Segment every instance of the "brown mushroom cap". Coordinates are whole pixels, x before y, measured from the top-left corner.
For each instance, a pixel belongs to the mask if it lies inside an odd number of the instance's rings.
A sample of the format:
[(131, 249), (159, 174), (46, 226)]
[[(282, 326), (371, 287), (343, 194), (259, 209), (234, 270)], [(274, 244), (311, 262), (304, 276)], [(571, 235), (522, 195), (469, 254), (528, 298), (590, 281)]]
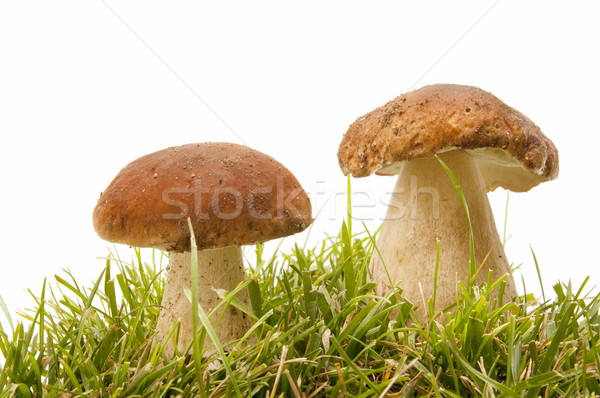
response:
[(237, 245), (253, 244), (293, 234), (304, 230), (312, 221), (310, 200), (293, 174), (273, 158), (245, 146), (227, 143), (200, 143), (168, 148), (143, 156), (124, 167), (102, 194), (93, 213), (94, 226), (99, 236), (108, 241), (142, 247), (152, 247), (170, 251), (190, 251), (190, 235), (187, 220), (190, 216), (199, 249), (215, 248)]
[(557, 149), (533, 122), (521, 113), (505, 104), (492, 94), (472, 86), (445, 84), (438, 84), (424, 87), (400, 96), (356, 120), (345, 134), (338, 150), (338, 160), (344, 174), (350, 173), (357, 178), (372, 174), (389, 175), (397, 174), (402, 162), (418, 158), (431, 157), (438, 153), (454, 149), (466, 149), (476, 157), (486, 182), (487, 189), (491, 191), (500, 186), (515, 191), (526, 191), (542, 182), (556, 178), (559, 170)]

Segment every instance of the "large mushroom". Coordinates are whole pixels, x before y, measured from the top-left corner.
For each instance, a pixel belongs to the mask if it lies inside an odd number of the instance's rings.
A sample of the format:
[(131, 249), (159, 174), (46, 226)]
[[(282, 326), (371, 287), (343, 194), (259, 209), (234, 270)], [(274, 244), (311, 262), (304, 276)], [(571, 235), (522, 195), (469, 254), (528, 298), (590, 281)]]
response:
[[(202, 143), (172, 147), (140, 157), (122, 169), (102, 194), (93, 213), (94, 226), (99, 236), (108, 241), (140, 247), (151, 247), (169, 252), (169, 265), (157, 328), (158, 341), (165, 341), (177, 319), (181, 322), (177, 348), (181, 353), (192, 340), (192, 306), (184, 294), (184, 287), (191, 287), (191, 243), (188, 217), (193, 228), (198, 249), (198, 281), (199, 303), (207, 313), (220, 302), (219, 290), (231, 291), (246, 279), (240, 246), (253, 244), (293, 234), (304, 230), (312, 221), (310, 200), (293, 174), (273, 158), (245, 146), (227, 143)], [(230, 305), (217, 325), (218, 313), (211, 321), (221, 342), (226, 343), (243, 336), (249, 328), (250, 320), (245, 314)], [(248, 292), (244, 289), (236, 297), (249, 306)], [(170, 339), (165, 346), (167, 353), (173, 353), (174, 345)], [(206, 338), (205, 348), (211, 341)]]
[(344, 174), (362, 177), (375, 173), (379, 175), (399, 175), (395, 186), (370, 264), (371, 277), (377, 284), (377, 292), (383, 295), (399, 282), (404, 296), (419, 307), (418, 314), (427, 316), (425, 304), (433, 294), (437, 246), (439, 241), (439, 270), (435, 310), (439, 311), (454, 303), (458, 294), (458, 281), (467, 282), (469, 258), (469, 235), (468, 220), (454, 185), (435, 155), (447, 165), (459, 182), (467, 204), (473, 231), (476, 267), (482, 266), (477, 278), (478, 284), (486, 281), (490, 269), (495, 280), (508, 273), (503, 299), (510, 300), (517, 296), (514, 280), (499, 237), (486, 193), (499, 187), (518, 192), (527, 191), (542, 182), (554, 179), (558, 174), (558, 154), (554, 145), (532, 121), (491, 94), (476, 87), (446, 84), (438, 84), (424, 87), (400, 96), (356, 120), (344, 136), (338, 150), (339, 163)]

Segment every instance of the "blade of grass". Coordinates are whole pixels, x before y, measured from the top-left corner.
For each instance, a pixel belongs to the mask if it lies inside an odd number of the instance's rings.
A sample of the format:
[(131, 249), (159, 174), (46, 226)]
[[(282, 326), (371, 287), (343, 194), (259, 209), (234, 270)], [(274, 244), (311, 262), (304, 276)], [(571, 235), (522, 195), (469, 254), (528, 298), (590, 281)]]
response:
[(491, 378), (490, 377), (474, 368), (464, 357), (458, 348), (453, 341), (453, 338), (446, 336), (446, 341), (448, 344), (448, 346), (460, 364), (468, 371), (471, 376), (480, 380), (488, 384), (493, 387), (500, 392), (505, 396), (516, 398), (520, 396), (510, 388)]
[(465, 212), (467, 218), (469, 229), (469, 271), (468, 275), (469, 279), (469, 287), (474, 283), (474, 279), (476, 272), (475, 252), (474, 247), (474, 239), (471, 220), (469, 211), (467, 203), (461, 186), (459, 182), (448, 166), (437, 156), (436, 157), (440, 163), (451, 180), (457, 192), (462, 206)]
[(345, 361), (348, 366), (353, 369), (357, 376), (374, 391), (380, 394), (381, 392), (377, 385), (374, 384), (362, 371), (347, 354), (345, 350), (341, 346), (337, 339), (336, 339), (334, 335), (330, 336), (330, 340), (333, 344), (336, 350)]
[(429, 315), (429, 319), (432, 320), (434, 319), (435, 311), (435, 305), (437, 296), (438, 278), (440, 262), (440, 240), (437, 240), (436, 251), (436, 257), (434, 273), (433, 288), (433, 294), (429, 301), (428, 305)]
[(14, 327), (10, 313), (2, 297), (2, 295), (0, 295), (0, 306), (8, 322), (11, 329), (11, 333), (14, 332)]
[(508, 213), (509, 203), (510, 191), (507, 191), (506, 203), (505, 208), (504, 226), (503, 229), (503, 240), (502, 244), (504, 249), (506, 248), (506, 244), (508, 239), (507, 236)]
[[(206, 397), (201, 364), (202, 359), (200, 345), (196, 331), (198, 330), (199, 314), (201, 313), (206, 316), (198, 302), (198, 257), (196, 240), (191, 221), (191, 220), (188, 216), (188, 226), (190, 231), (191, 251), (191, 292), (189, 298), (192, 304), (192, 327), (194, 333), (192, 342), (193, 346), (193, 350), (194, 366), (196, 374), (196, 379), (200, 387), (200, 393), (203, 398)], [(197, 311), (193, 310), (194, 307), (198, 307)], [(186, 295), (190, 292), (186, 289)]]
[(537, 274), (541, 289), (542, 293), (543, 302), (546, 302), (546, 298), (544, 290), (544, 287), (541, 274), (540, 269), (537, 258), (533, 249), (530, 244), (530, 249), (533, 257), (535, 266), (536, 268)]
[[(203, 309), (199, 304), (196, 304), (197, 311), (192, 312), (197, 312), (197, 316), (205, 329), (207, 334), (211, 339), (215, 348), (219, 354), (219, 358), (222, 362), (225, 368), (237, 397), (242, 397), (236, 378), (224, 349), (207, 315)], [(190, 301), (193, 299), (189, 288), (184, 288), (184, 292)], [(192, 261), (192, 263), (192, 269), (194, 266)]]
[[(549, 372), (551, 366), (558, 354), (559, 346), (563, 341), (568, 327), (571, 322), (573, 322), (572, 316), (576, 308), (576, 303), (572, 302), (567, 304), (566, 310), (563, 312), (558, 326), (550, 344), (547, 348), (541, 363), (537, 368), (537, 375), (543, 375)], [(543, 385), (537, 385), (526, 393), (526, 398), (532, 398), (537, 397), (540, 390)]]
[(352, 235), (352, 200), (351, 179), (350, 174), (348, 174), (347, 179), (347, 221), (348, 233), (351, 237)]
[(262, 305), (262, 301), (260, 287), (257, 279), (251, 279), (248, 285), (248, 290), (251, 306), (253, 311), (257, 318), (261, 318), (263, 314)]
[(104, 291), (107, 297), (111, 316), (115, 318), (118, 314), (117, 302), (114, 285), (114, 281), (111, 276), (110, 260), (106, 259), (106, 267), (105, 278)]

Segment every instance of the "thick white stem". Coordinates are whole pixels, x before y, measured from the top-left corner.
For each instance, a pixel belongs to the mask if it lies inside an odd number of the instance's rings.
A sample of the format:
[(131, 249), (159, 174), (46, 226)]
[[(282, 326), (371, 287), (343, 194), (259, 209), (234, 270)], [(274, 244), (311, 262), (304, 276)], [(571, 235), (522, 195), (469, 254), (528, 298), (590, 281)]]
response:
[[(170, 253), (169, 265), (166, 284), (161, 305), (162, 306), (157, 323), (157, 341), (164, 342), (176, 321), (180, 321), (180, 329), (178, 345), (178, 351), (183, 352), (191, 341), (193, 336), (192, 323), (192, 305), (185, 295), (184, 287), (191, 288), (191, 255), (188, 251), (183, 253)], [(243, 265), (241, 248), (237, 245), (224, 248), (198, 251), (198, 300), (203, 309), (207, 313), (217, 306), (221, 301), (218, 291), (223, 290), (230, 292), (246, 279)], [(234, 306), (229, 306), (219, 321), (222, 311), (218, 310), (210, 319), (220, 341), (225, 344), (243, 336), (250, 326), (251, 322), (247, 315), (238, 310)], [(237, 298), (249, 307), (249, 296), (246, 288), (238, 293)], [(165, 345), (165, 352), (173, 354), (174, 345), (172, 339)], [(207, 335), (205, 341), (205, 349), (213, 343)]]
[[(405, 298), (419, 306), (418, 314), (424, 318), (427, 314), (427, 301), (433, 296), (436, 256), (438, 240), (440, 245), (440, 256), (435, 310), (439, 311), (456, 301), (459, 292), (457, 281), (467, 284), (469, 257), (469, 236), (468, 221), (455, 187), (437, 159), (427, 158), (407, 162), (400, 171), (393, 195), (377, 241), (378, 252), (374, 252), (370, 266), (373, 280), (378, 284), (377, 293), (383, 295), (399, 282)], [(474, 158), (462, 149), (440, 154), (441, 159), (447, 164), (460, 183), (468, 206), (474, 236), (476, 268), (485, 263), (477, 277), (477, 283), (484, 283), (488, 277), (488, 270), (492, 271), (494, 280), (511, 271), (509, 266), (497, 230), (487, 196), (486, 186)], [(517, 295), (513, 278), (509, 275), (504, 294), (505, 301), (513, 299)]]

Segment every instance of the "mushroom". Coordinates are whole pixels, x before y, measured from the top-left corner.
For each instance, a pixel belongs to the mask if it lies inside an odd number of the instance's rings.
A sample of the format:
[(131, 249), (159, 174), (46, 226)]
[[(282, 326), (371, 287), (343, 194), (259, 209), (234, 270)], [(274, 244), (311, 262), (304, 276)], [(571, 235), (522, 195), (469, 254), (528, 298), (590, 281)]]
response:
[[(159, 341), (164, 342), (171, 331), (176, 320), (180, 320), (180, 333), (177, 348), (182, 353), (193, 338), (191, 305), (184, 293), (184, 287), (191, 287), (191, 237), (188, 222), (189, 217), (195, 235), (198, 252), (198, 281), (199, 303), (207, 313), (220, 303), (222, 290), (231, 291), (246, 279), (240, 246), (253, 244), (293, 234), (304, 230), (312, 221), (310, 200), (293, 174), (273, 158), (245, 146), (227, 143), (199, 143), (167, 148), (138, 158), (121, 170), (100, 197), (93, 214), (94, 227), (99, 236), (108, 241), (140, 247), (151, 247), (169, 252), (169, 266), (156, 332)], [(231, 305), (218, 322), (219, 313), (210, 319), (222, 344), (243, 337), (250, 325), (250, 318)], [(248, 292), (244, 289), (236, 295), (240, 301), (249, 306)], [(165, 343), (165, 352), (174, 353), (174, 342), (170, 340)], [(205, 340), (205, 349), (212, 342)]]
[(532, 121), (491, 94), (473, 86), (438, 84), (424, 87), (400, 96), (356, 120), (344, 135), (338, 150), (338, 160), (343, 173), (362, 178), (371, 174), (398, 176), (369, 267), (378, 294), (384, 295), (397, 283), (403, 291), (403, 296), (419, 307), (417, 313), (423, 317), (427, 316), (425, 303), (433, 296), (437, 246), (439, 241), (439, 266), (435, 311), (441, 311), (457, 301), (458, 280), (467, 283), (470, 246), (468, 219), (454, 185), (435, 155), (446, 164), (458, 180), (467, 204), (474, 238), (474, 255), (477, 267), (483, 265), (476, 279), (478, 285), (487, 281), (490, 269), (495, 280), (508, 273), (503, 300), (511, 300), (517, 296), (514, 280), (499, 237), (486, 193), (499, 187), (518, 192), (527, 191), (542, 182), (554, 179), (558, 174), (558, 153), (554, 145)]

